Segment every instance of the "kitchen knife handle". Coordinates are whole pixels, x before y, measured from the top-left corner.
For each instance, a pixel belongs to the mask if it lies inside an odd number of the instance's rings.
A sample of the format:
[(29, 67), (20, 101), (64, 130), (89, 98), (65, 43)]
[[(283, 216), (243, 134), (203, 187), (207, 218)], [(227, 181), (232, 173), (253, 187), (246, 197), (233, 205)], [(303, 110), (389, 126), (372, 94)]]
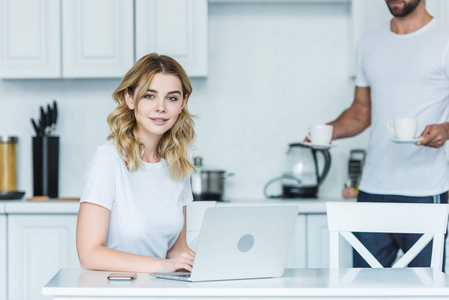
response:
[(58, 112), (56, 100), (57, 99), (53, 100), (53, 110), (54, 116), (53, 123), (56, 124), (57, 122)]
[(36, 133), (36, 136), (40, 136), (40, 130), (37, 125), (35, 121), (33, 120), (35, 119), (31, 119), (32, 124), (34, 129)]
[(53, 122), (54, 114), (52, 109), (50, 105), (51, 104), (47, 104), (47, 112), (48, 116), (47, 120), (48, 122), (48, 126), (52, 126), (50, 125), (54, 123)]

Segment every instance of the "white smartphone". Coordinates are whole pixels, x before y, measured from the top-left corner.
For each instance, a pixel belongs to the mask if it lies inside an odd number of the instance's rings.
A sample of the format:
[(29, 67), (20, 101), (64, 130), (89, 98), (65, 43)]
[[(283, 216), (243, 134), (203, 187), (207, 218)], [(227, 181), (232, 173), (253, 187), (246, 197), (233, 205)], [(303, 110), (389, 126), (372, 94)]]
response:
[(107, 279), (110, 280), (118, 280), (123, 281), (130, 280), (134, 280), (137, 278), (137, 274), (135, 273), (112, 273), (108, 275)]

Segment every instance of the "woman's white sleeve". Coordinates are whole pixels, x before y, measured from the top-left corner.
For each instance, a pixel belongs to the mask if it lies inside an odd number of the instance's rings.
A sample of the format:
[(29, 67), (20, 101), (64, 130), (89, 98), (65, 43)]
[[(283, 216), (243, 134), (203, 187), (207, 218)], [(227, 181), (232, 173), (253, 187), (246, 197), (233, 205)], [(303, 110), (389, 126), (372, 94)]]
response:
[(80, 202), (87, 202), (97, 204), (111, 210), (115, 197), (116, 179), (118, 166), (117, 165), (117, 159), (111, 149), (99, 146), (96, 150), (86, 170), (85, 175), (83, 194)]
[(183, 191), (181, 195), (182, 206), (184, 206), (188, 204), (193, 201), (193, 197), (191, 187), (190, 180), (190, 176), (188, 176), (183, 180), (184, 188), (183, 186)]

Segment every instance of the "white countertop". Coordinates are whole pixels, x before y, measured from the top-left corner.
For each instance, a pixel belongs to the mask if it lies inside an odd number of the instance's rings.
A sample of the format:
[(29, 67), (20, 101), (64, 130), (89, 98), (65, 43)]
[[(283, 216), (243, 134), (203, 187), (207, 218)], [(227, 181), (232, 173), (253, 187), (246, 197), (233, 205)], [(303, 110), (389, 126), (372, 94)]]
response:
[(289, 206), (298, 206), (299, 210), (299, 214), (322, 213), (326, 213), (326, 202), (356, 201), (354, 199), (350, 200), (346, 200), (340, 197), (321, 197), (319, 198), (288, 199), (234, 199), (230, 201), (217, 202), (217, 207), (224, 206)]
[[(0, 214), (77, 214), (79, 209), (79, 201), (58, 201), (54, 198), (49, 201), (41, 202), (31, 202), (23, 200), (0, 200)], [(338, 197), (334, 198), (330, 197), (323, 197), (316, 199), (307, 198), (301, 199), (237, 199), (230, 201), (218, 201), (216, 206), (287, 206), (289, 205), (298, 206), (300, 214), (313, 213), (326, 213), (326, 202), (331, 201), (355, 201), (353, 200), (345, 200)]]
[(79, 209), (79, 201), (59, 201), (51, 199), (53, 200), (42, 202), (32, 202), (24, 200), (0, 200), (0, 214), (77, 214)]
[(430, 268), (364, 269), (349, 268), (347, 269), (286, 269), (284, 276), (280, 278), (202, 282), (192, 283), (154, 278), (145, 273), (139, 273), (137, 279), (133, 281), (118, 282), (108, 281), (106, 277), (111, 272), (90, 271), (75, 269), (61, 269), (42, 290), (44, 295), (58, 296), (62, 299), (76, 299), (84, 297), (117, 297), (121, 296), (130, 299), (134, 297), (233, 297), (292, 297), (309, 297), (314, 298), (343, 297), (347, 298), (351, 296), (360, 299), (365, 296), (371, 299), (375, 297), (397, 297), (401, 299), (420, 297), (428, 300), (431, 296), (449, 298), (449, 276), (442, 272)]

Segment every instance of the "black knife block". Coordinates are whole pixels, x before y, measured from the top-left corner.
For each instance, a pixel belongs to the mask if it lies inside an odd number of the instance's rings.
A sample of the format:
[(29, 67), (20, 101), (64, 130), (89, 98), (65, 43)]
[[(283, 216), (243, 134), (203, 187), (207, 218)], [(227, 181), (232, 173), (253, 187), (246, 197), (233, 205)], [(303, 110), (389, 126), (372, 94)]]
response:
[(53, 136), (44, 136), (42, 137), (33, 137), (32, 145), (33, 149), (33, 196), (47, 196), (51, 198), (58, 198), (59, 156), (59, 137)]

